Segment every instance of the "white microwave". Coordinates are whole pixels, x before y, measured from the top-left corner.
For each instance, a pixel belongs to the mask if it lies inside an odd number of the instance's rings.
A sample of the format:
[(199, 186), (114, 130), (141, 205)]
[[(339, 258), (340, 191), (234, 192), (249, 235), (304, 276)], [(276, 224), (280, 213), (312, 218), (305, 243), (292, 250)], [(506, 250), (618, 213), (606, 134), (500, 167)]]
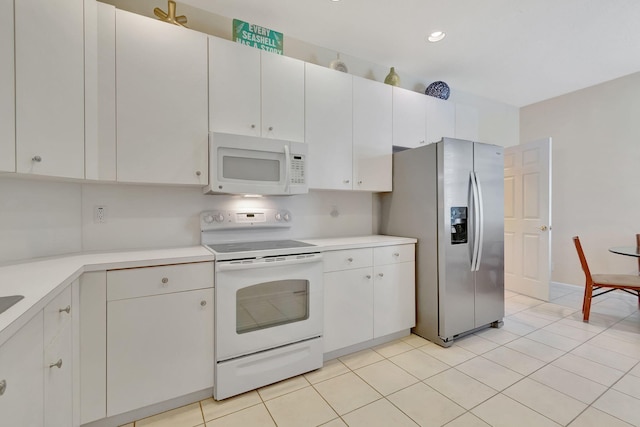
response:
[(209, 184), (205, 189), (206, 194), (239, 194), (284, 195), (301, 194), (309, 192), (306, 173), (307, 165), (307, 145), (303, 143), (248, 136), (211, 132), (209, 136)]

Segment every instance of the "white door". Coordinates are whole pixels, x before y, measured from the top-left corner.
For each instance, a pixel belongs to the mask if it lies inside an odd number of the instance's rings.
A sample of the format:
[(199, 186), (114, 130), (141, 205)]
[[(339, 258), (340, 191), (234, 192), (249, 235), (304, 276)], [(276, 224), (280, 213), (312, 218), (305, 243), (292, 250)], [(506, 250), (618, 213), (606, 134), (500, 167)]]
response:
[(0, 0), (0, 6), (4, 12), (0, 16), (0, 55), (3, 59), (0, 63), (0, 116), (3, 120), (0, 120), (0, 171), (7, 172), (15, 172), (15, 101), (14, 68), (14, 23), (13, 14), (14, 2), (11, 0)]
[(504, 205), (505, 283), (506, 289), (536, 298), (548, 301), (549, 297), (551, 225), (551, 137), (504, 149), (505, 150)]

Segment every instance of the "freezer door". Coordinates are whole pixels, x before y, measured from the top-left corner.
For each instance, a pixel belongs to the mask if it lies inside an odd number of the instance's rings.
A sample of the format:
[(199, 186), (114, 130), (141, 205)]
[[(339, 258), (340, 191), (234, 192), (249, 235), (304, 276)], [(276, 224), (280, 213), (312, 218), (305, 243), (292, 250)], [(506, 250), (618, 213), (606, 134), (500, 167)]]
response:
[(480, 196), (480, 209), (483, 223), (482, 228), (477, 270), (475, 274), (475, 327), (480, 327), (504, 318), (504, 171), (504, 163), (503, 148), (494, 145), (474, 143), (474, 168)]
[[(470, 215), (470, 177), (473, 171), (473, 142), (445, 138), (438, 145), (438, 264), (439, 336), (444, 339), (453, 338), (453, 336), (470, 330), (475, 327), (474, 307), (475, 303), (474, 274), (471, 270), (471, 246), (473, 242), (472, 236), (474, 231)], [(466, 236), (457, 236), (464, 232)]]

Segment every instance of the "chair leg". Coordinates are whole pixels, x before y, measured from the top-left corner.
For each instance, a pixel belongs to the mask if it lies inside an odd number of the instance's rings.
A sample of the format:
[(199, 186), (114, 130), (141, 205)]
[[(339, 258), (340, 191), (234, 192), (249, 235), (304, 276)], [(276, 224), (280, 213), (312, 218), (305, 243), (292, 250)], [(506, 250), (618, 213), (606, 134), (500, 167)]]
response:
[(585, 306), (587, 297), (587, 293), (588, 283), (585, 283), (584, 291), (583, 294), (583, 298), (582, 313), (586, 312), (585, 311)]
[(583, 303), (583, 322), (587, 322), (587, 324), (589, 320), (591, 303), (593, 290), (593, 286), (592, 284), (588, 284), (585, 289), (585, 295)]

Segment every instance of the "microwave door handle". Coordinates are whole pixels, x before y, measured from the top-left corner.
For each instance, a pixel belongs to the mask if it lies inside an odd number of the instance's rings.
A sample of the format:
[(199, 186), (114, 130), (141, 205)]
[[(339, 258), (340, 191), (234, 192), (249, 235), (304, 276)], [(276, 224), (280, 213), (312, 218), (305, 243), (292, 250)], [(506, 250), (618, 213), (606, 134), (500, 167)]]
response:
[(284, 148), (285, 158), (285, 182), (284, 191), (285, 193), (289, 193), (290, 189), (290, 185), (291, 165), (291, 158), (290, 154), (289, 145), (285, 144)]

